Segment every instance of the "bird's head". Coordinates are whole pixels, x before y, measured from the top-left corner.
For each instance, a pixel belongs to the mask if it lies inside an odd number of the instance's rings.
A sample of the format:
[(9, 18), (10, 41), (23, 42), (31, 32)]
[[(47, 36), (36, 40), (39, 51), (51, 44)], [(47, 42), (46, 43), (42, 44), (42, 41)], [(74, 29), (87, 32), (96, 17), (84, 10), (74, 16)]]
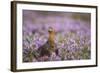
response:
[(49, 28), (48, 30), (49, 34), (55, 34), (55, 32), (54, 28), (50, 27)]

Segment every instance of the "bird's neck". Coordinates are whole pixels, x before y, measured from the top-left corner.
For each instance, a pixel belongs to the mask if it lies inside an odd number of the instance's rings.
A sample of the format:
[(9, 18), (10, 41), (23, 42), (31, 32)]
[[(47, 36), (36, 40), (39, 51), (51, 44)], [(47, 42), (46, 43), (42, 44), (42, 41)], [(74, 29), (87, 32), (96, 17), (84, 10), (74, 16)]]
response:
[(55, 38), (54, 34), (49, 34), (48, 42), (49, 42), (51, 46), (54, 46), (55, 43), (54, 38)]

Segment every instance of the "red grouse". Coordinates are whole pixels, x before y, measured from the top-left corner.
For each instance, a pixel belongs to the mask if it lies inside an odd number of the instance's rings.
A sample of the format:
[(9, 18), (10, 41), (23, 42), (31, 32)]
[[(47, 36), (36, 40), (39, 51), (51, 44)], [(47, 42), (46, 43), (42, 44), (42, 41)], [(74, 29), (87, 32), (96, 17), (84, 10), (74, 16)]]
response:
[(49, 58), (51, 54), (55, 52), (57, 55), (57, 51), (55, 45), (55, 40), (54, 42), (55, 36), (55, 31), (51, 26), (48, 31), (49, 35), (49, 37), (46, 43), (38, 48), (39, 56), (40, 60), (42, 57), (42, 60), (47, 61)]

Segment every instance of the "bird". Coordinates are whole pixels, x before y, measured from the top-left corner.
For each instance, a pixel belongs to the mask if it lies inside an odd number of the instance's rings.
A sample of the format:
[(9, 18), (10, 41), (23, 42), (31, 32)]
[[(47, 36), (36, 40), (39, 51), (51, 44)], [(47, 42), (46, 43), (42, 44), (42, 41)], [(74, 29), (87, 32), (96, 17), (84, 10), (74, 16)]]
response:
[(51, 54), (52, 56), (52, 53), (56, 53), (57, 55), (58, 52), (56, 48), (55, 39), (55, 30), (51, 27), (49, 27), (48, 32), (49, 36), (48, 39), (45, 44), (44, 44), (38, 48), (39, 57), (41, 60), (41, 58), (45, 60), (43, 61), (47, 61), (49, 58)]

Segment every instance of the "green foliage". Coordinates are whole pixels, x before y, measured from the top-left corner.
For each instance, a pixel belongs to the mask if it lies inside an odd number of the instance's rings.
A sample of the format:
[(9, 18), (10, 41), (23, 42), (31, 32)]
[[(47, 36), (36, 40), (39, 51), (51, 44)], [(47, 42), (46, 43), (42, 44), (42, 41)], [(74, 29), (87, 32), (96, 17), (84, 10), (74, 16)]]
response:
[(89, 52), (88, 47), (86, 44), (82, 50), (82, 58), (85, 59), (89, 59), (90, 50)]

